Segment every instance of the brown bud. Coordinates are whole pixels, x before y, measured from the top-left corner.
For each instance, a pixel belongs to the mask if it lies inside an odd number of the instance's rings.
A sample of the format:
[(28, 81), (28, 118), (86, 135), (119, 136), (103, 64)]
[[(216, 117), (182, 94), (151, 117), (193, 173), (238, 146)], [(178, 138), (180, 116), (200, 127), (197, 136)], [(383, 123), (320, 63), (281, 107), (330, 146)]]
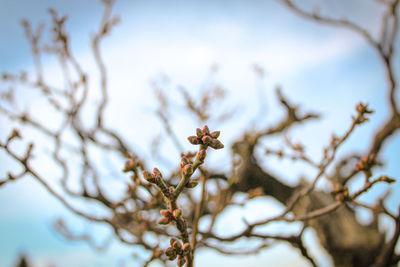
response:
[(204, 135), (201, 129), (197, 128), (196, 130), (196, 134), (198, 138), (202, 138)]
[(224, 148), (224, 146), (220, 141), (216, 139), (212, 139), (211, 143), (208, 145), (215, 149), (218, 150), (216, 149), (220, 149)]
[(163, 209), (164, 210), (160, 210), (160, 214), (165, 217), (169, 217), (171, 214), (169, 210)]
[(191, 248), (189, 243), (185, 243), (184, 245), (183, 243), (182, 250), (187, 253), (188, 252), (189, 252)]
[(210, 136), (206, 135), (204, 137), (203, 135), (202, 141), (204, 145), (209, 145), (212, 141), (213, 140)]
[(172, 247), (168, 247), (165, 251), (165, 255), (168, 257), (170, 257), (174, 255), (175, 254), (176, 256), (176, 253), (173, 249)]
[(158, 168), (154, 168), (153, 171), (153, 176), (155, 177), (162, 178), (162, 174), (159, 170)]
[(183, 170), (183, 168), (184, 166), (192, 162), (190, 160), (188, 157), (184, 156), (181, 158), (181, 163), (180, 165)]
[(192, 164), (186, 164), (183, 168), (182, 170), (184, 175), (187, 176), (193, 174), (193, 168)]
[(177, 263), (179, 267), (183, 266), (186, 262), (186, 260), (184, 256), (179, 256), (177, 262)]
[(396, 181), (396, 180), (387, 176), (381, 176), (379, 179), (384, 182), (388, 183), (392, 183)]
[(215, 131), (213, 132), (209, 135), (213, 138), (218, 138), (220, 134), (220, 131)]
[(207, 125), (206, 124), (203, 128), (203, 132), (205, 135), (209, 135), (210, 133), (210, 131)]
[(197, 158), (198, 156), (198, 160), (201, 162), (205, 162), (204, 161), (206, 157), (206, 149), (201, 149), (198, 153)]
[(191, 189), (192, 188), (196, 187), (198, 184), (198, 182), (194, 181), (189, 181), (186, 185), (186, 187)]
[(172, 186), (169, 187), (169, 192), (172, 193), (174, 191), (174, 187)]
[(175, 242), (179, 242), (174, 238), (172, 238), (171, 237), (170, 242), (171, 248)]
[(182, 248), (182, 246), (180, 242), (176, 240), (172, 245), (172, 247), (176, 250), (181, 250)]
[(178, 219), (179, 218), (182, 216), (182, 211), (179, 209), (175, 209), (173, 212), (173, 214), (174, 218)]
[(196, 145), (200, 144), (201, 141), (199, 140), (201, 139), (196, 136), (189, 136), (188, 139), (191, 144)]
[(158, 221), (158, 224), (165, 225), (169, 224), (171, 221), (169, 217), (165, 217), (161, 219)]
[(144, 177), (144, 179), (150, 182), (152, 182), (154, 177), (153, 176), (150, 172), (144, 170), (142, 173)]

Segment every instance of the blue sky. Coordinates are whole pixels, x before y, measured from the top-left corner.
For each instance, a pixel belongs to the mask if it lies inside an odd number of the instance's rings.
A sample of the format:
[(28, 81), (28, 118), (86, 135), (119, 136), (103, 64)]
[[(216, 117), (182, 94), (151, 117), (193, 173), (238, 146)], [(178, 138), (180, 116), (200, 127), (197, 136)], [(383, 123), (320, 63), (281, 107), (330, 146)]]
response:
[[(224, 141), (229, 144), (239, 132), (234, 130), (260, 126), (254, 122), (266, 124), (275, 121), (281, 114), (274, 99), (273, 88), (280, 84), (285, 94), (294, 102), (303, 105), (306, 110), (321, 111), (324, 120), (295, 130), (291, 133), (295, 139), (304, 142), (313, 157), (318, 158), (324, 145), (329, 141), (331, 132), (343, 133), (350, 123), (355, 104), (361, 101), (369, 103), (376, 111), (369, 124), (357, 130), (340, 153), (344, 154), (354, 149), (360, 151), (367, 146), (374, 128), (387, 115), (384, 74), (377, 57), (361, 38), (349, 31), (311, 23), (295, 16), (275, 1), (252, 0), (248, 1), (121, 1), (116, 2), (115, 13), (120, 15), (121, 22), (103, 43), (102, 50), (109, 69), (110, 87), (113, 91), (107, 122), (128, 136), (134, 136), (134, 147), (151, 160), (149, 149), (154, 132), (161, 130), (153, 111), (155, 107), (150, 82), (161, 74), (168, 75), (173, 84), (183, 85), (195, 93), (214, 63), (221, 67), (215, 79), (228, 90), (228, 103), (238, 111), (236, 121), (222, 129)], [(26, 251), (37, 266), (48, 266), (52, 263), (61, 266), (138, 266), (131, 256), (134, 250), (113, 242), (105, 254), (98, 255), (85, 244), (68, 242), (52, 231), (51, 222), (60, 216), (67, 218), (78, 230), (89, 230), (104, 238), (106, 229), (91, 226), (70, 214), (36, 182), (28, 178), (0, 188), (0, 266), (11, 266), (19, 251)], [(62, 14), (68, 14), (67, 30), (71, 33), (73, 52), (95, 80), (97, 76), (90, 50), (90, 37), (98, 25), (102, 9), (98, 0), (49, 0), (39, 1), (17, 0), (0, 0), (0, 72), (33, 68), (30, 52), (19, 24), (20, 18), (28, 18), (34, 25), (42, 21), (49, 22), (47, 7), (54, 7)], [(258, 266), (268, 260), (271, 266), (308, 266), (296, 251), (283, 244), (257, 255), (246, 258), (235, 257), (227, 258), (207, 250), (199, 251), (197, 265), (245, 266)], [(321, 1), (321, 13), (336, 16), (349, 16), (376, 34), (379, 23), (379, 5), (361, 0)], [(400, 139), (397, 134), (382, 154), (388, 165), (379, 172), (400, 178), (399, 156)], [(309, 169), (284, 161), (270, 160), (269, 167), (277, 174), (286, 174), (287, 182), (295, 184), (299, 175), (311, 173)], [(250, 216), (255, 210), (266, 209), (266, 216), (280, 208), (268, 200), (250, 202), (246, 209), (227, 212), (226, 218), (240, 214)], [(175, 127), (182, 129), (182, 140), (197, 126), (176, 114)], [(263, 87), (267, 105), (263, 110), (265, 116), (257, 118), (260, 101), (256, 86)], [(54, 60), (44, 61), (51, 82), (58, 82)], [(266, 77), (260, 82), (251, 70), (254, 63), (265, 68)], [(362, 198), (368, 202), (385, 190), (386, 186), (380, 186)], [(320, 249), (315, 249), (321, 266), (329, 266), (329, 260)], [(394, 193), (388, 202), (390, 210), (396, 210), (400, 200)], [(1, 118), (0, 135), (3, 141), (10, 126)], [(8, 161), (1, 151), (0, 175), (4, 175)], [(307, 242), (314, 248), (312, 231), (307, 234)], [(29, 100), (25, 107), (35, 107), (35, 100)], [(146, 122), (140, 133), (132, 125), (141, 125)], [(400, 185), (397, 181), (393, 186), (398, 196)], [(232, 227), (222, 220), (220, 228)], [(286, 227), (277, 225), (275, 230), (281, 231)], [(280, 145), (280, 140), (273, 140), (272, 145)], [(0, 91), (5, 89), (0, 82)], [(311, 6), (313, 1), (305, 1)]]

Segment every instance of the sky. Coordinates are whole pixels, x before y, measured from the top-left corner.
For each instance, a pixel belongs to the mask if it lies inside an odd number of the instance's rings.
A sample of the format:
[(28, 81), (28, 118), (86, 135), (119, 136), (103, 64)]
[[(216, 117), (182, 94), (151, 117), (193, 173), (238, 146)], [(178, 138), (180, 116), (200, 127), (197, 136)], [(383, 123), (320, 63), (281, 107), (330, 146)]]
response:
[[(162, 129), (154, 113), (156, 106), (150, 82), (167, 75), (172, 87), (183, 86), (195, 95), (208, 76), (213, 65), (217, 64), (219, 69), (213, 78), (228, 90), (226, 107), (233, 107), (237, 114), (233, 123), (221, 126), (223, 140), (227, 145), (243, 130), (274, 122), (281, 114), (274, 97), (274, 88), (279, 85), (292, 102), (300, 104), (307, 110), (316, 110), (324, 116), (322, 120), (294, 130), (291, 134), (306, 145), (310, 154), (317, 159), (321, 156), (321, 148), (328, 142), (332, 132), (343, 133), (350, 123), (355, 106), (359, 101), (368, 102), (376, 111), (368, 124), (357, 130), (339, 154), (365, 148), (374, 129), (387, 114), (384, 73), (376, 54), (360, 37), (350, 31), (315, 24), (301, 19), (273, 0), (228, 1), (224, 0), (208, 1), (139, 1), (117, 0), (114, 11), (122, 20), (102, 45), (102, 52), (107, 63), (112, 93), (107, 122), (127, 136), (134, 136), (133, 146), (151, 161), (150, 149), (151, 139)], [(0, 189), (0, 266), (12, 266), (19, 252), (26, 252), (37, 267), (50, 266), (138, 266), (140, 260), (132, 258), (132, 253), (144, 253), (113, 242), (104, 254), (99, 254), (83, 243), (67, 241), (55, 233), (50, 224), (61, 215), (77, 229), (98, 234), (100, 240), (106, 237), (107, 227), (89, 225), (71, 214), (36, 182), (28, 177), (17, 182), (8, 184)], [(47, 7), (53, 7), (61, 14), (68, 14), (67, 31), (71, 33), (72, 49), (94, 81), (98, 77), (90, 50), (90, 37), (95, 31), (101, 18), (102, 7), (97, 0), (47, 0), (39, 1), (17, 0), (0, 0), (0, 71), (14, 72), (33, 69), (30, 51), (19, 23), (25, 17), (35, 25), (41, 22), (49, 23)], [(254, 256), (244, 257), (226, 257), (209, 250), (199, 250), (196, 261), (197, 266), (264, 266), (265, 261), (271, 266), (309, 266), (296, 251), (285, 244), (280, 244)], [(367, 28), (377, 36), (381, 8), (373, 1), (354, 0), (348, 1), (305, 1), (305, 9), (319, 2), (322, 14), (339, 17), (348, 17)], [(227, 211), (219, 226), (234, 231), (241, 227), (229, 225), (231, 216), (251, 216), (256, 211), (263, 210), (267, 216), (279, 211), (277, 204), (266, 199), (252, 201), (242, 209), (234, 209)], [(300, 175), (311, 173), (308, 169), (290, 162), (271, 159), (267, 166), (276, 174), (287, 174), (287, 183), (294, 185)], [(398, 133), (382, 153), (387, 165), (379, 173), (400, 178), (398, 159), (400, 140)], [(174, 125), (182, 139), (191, 134), (196, 125), (178, 112), (175, 115)], [(320, 266), (331, 266), (330, 258), (316, 245), (314, 233), (310, 230), (305, 241), (312, 247)], [(59, 82), (55, 61), (50, 58), (43, 62), (49, 78), (54, 83)], [(388, 202), (389, 209), (395, 211), (399, 204), (400, 182), (393, 184), (394, 192)], [(4, 176), (11, 161), (0, 151), (0, 177)], [(44, 112), (35, 99), (24, 98), (24, 108)], [(376, 190), (362, 197), (367, 203), (386, 190), (386, 186), (377, 186)], [(7, 121), (1, 118), (0, 136), (3, 141), (10, 127)], [(267, 75), (259, 80), (253, 70), (254, 63), (261, 66)], [(282, 231), (287, 225), (275, 225), (272, 231)], [(271, 139), (271, 146), (279, 146), (281, 141)], [(138, 132), (136, 125), (145, 125)], [(48, 114), (48, 121), (56, 120)], [(0, 91), (6, 87), (0, 83)]]

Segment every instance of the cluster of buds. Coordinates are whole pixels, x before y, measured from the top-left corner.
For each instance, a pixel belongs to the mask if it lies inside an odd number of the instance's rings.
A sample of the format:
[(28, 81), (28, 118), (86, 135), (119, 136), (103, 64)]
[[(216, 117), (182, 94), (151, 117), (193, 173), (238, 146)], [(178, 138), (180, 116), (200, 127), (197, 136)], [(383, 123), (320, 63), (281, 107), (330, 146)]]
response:
[(153, 173), (148, 172), (148, 171), (142, 171), (144, 179), (151, 183), (153, 183), (158, 184), (161, 179), (162, 179), (162, 175), (160, 171), (156, 168), (154, 168), (153, 171)]
[(168, 210), (164, 209), (160, 211), (160, 214), (164, 217), (158, 221), (159, 224), (166, 225), (170, 223), (170, 222), (174, 220), (178, 220), (182, 215), (182, 211), (180, 209), (176, 209), (172, 212)]
[(370, 170), (372, 166), (376, 164), (376, 161), (375, 154), (371, 154), (368, 156), (364, 156), (355, 166), (356, 170), (359, 171), (368, 171)]
[(208, 126), (204, 126), (203, 130), (202, 130), (198, 128), (196, 130), (196, 136), (192, 136), (188, 137), (189, 142), (194, 145), (202, 145), (206, 148), (209, 146), (213, 148), (214, 149), (221, 149), (225, 146), (217, 139), (219, 137), (220, 133), (219, 131), (215, 131), (210, 133)]
[(356, 107), (356, 111), (360, 114), (355, 119), (355, 123), (360, 124), (368, 120), (368, 118), (364, 116), (367, 114), (369, 114), (373, 113), (373, 110), (368, 109), (368, 104), (364, 104), (360, 102)]
[(178, 266), (183, 266), (186, 262), (185, 256), (189, 253), (191, 248), (189, 243), (186, 243), (182, 245), (180, 241), (176, 240), (175, 238), (171, 238), (170, 241), (170, 245), (172, 245), (165, 250), (165, 254), (168, 258), (168, 260), (172, 261), (176, 259), (178, 256), (178, 258), (177, 262)]

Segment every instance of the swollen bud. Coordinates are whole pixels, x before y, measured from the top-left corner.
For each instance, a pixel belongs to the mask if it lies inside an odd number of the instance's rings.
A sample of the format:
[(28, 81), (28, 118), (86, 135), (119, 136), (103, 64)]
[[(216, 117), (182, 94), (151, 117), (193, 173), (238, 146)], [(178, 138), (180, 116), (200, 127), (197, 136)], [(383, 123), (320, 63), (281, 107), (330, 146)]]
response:
[(218, 150), (216, 149), (220, 149), (224, 148), (224, 146), (220, 141), (216, 139), (212, 139), (211, 143), (208, 145), (215, 149)]
[(165, 251), (165, 255), (169, 258), (174, 255), (176, 255), (175, 251), (170, 247), (168, 247)]
[(162, 175), (158, 168), (154, 168), (153, 171), (154, 178), (155, 177), (162, 178)]
[(169, 210), (163, 209), (164, 210), (160, 210), (160, 214), (165, 217), (169, 217), (171, 213), (170, 212)]
[(213, 138), (218, 138), (220, 134), (220, 131), (215, 131), (213, 132), (209, 135)]
[(144, 170), (142, 173), (144, 177), (144, 179), (150, 182), (153, 180), (153, 175), (149, 172)]
[(210, 133), (210, 131), (207, 125), (206, 124), (203, 128), (203, 132), (205, 135), (209, 135)]
[(181, 256), (179, 256), (178, 259), (177, 263), (179, 267), (183, 266), (186, 262), (186, 261), (185, 257)]
[(186, 187), (191, 189), (192, 188), (196, 187), (198, 184), (198, 182), (194, 181), (189, 181), (186, 185)]
[(198, 138), (202, 138), (204, 135), (201, 129), (197, 128), (196, 130), (196, 134)]
[(178, 219), (179, 218), (182, 216), (182, 211), (179, 209), (175, 209), (173, 212), (173, 214), (174, 218)]
[(200, 144), (200, 138), (196, 136), (189, 136), (188, 139), (191, 144), (196, 145)]
[(202, 141), (204, 145), (209, 145), (212, 141), (213, 140), (210, 136), (206, 135), (207, 136), (203, 136)]
[(206, 149), (203, 149), (199, 151), (197, 156), (199, 161), (203, 163), (206, 157)]
[(171, 220), (170, 219), (169, 217), (165, 217), (163, 218), (158, 221), (158, 224), (165, 225), (169, 224)]
[(193, 174), (193, 168), (192, 164), (186, 164), (183, 168), (182, 170), (184, 175), (187, 176)]
[(184, 245), (183, 243), (182, 250), (186, 253), (188, 253), (189, 252), (191, 248), (189, 243), (185, 243)]

